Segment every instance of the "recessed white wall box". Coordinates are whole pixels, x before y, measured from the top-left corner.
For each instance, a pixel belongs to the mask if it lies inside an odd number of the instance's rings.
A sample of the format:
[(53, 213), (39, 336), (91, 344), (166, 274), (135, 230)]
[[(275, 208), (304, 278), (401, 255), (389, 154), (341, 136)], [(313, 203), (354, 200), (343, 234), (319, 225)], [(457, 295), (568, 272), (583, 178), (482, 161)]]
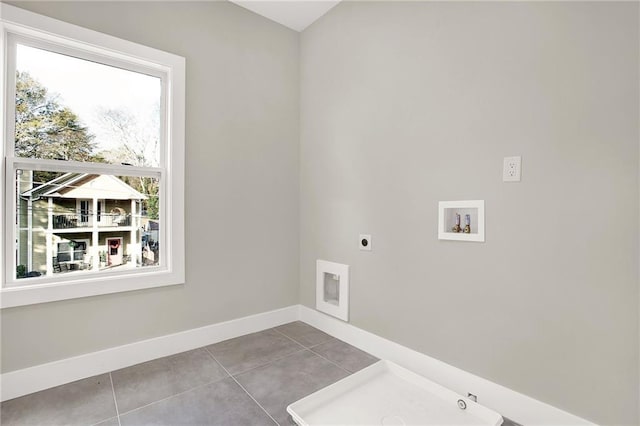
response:
[(372, 249), (372, 242), (371, 235), (365, 234), (360, 234), (358, 243), (359, 247), (360, 250), (371, 251)]
[(321, 260), (317, 260), (316, 269), (316, 309), (327, 314), (335, 317), (344, 321), (348, 321), (349, 299), (349, 266), (347, 265)]
[(512, 157), (505, 157), (503, 164), (503, 182), (519, 182), (521, 179), (521, 156), (514, 156)]
[(467, 200), (465, 201), (439, 201), (438, 239), (442, 240), (451, 240), (481, 242), (485, 242), (484, 200)]

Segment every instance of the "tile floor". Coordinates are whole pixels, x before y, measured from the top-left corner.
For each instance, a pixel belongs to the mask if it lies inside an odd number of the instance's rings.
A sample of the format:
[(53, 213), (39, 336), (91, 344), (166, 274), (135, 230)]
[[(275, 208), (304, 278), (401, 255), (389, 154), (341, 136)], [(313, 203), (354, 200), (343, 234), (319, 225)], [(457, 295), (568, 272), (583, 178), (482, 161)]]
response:
[(243, 336), (198, 349), (151, 361), (14, 399), (1, 404), (0, 421), (3, 426), (18, 425), (186, 425), (288, 425), (292, 423), (286, 411), (287, 405), (303, 397), (375, 362), (375, 358), (302, 322), (294, 322), (279, 327)]
[(1, 425), (98, 425), (102, 426), (153, 425), (294, 425), (286, 410), (287, 405), (377, 361), (374, 357), (326, 334), (302, 322), (292, 322), (278, 327), (228, 340), (216, 344), (85, 379), (4, 402), (0, 407)]

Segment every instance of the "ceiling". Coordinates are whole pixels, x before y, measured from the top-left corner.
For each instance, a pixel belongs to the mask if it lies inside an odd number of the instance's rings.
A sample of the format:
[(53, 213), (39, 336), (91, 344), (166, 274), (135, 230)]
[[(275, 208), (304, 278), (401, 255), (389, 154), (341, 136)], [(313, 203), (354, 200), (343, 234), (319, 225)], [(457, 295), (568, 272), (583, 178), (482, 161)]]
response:
[(268, 0), (229, 0), (240, 6), (299, 32), (304, 29), (322, 16), (342, 0), (282, 0), (278, 1)]

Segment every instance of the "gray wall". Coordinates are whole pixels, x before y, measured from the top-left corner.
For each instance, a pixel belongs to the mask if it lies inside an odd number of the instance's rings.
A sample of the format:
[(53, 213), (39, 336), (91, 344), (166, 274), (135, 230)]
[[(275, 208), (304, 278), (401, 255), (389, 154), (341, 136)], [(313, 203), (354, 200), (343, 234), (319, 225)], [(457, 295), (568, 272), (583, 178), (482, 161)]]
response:
[(87, 2), (19, 2), (20, 7), (187, 57), (186, 161), (186, 285), (59, 302), (2, 310), (2, 371), (6, 372), (42, 363), (296, 304), (298, 300), (298, 188), (299, 34), (227, 2), (115, 2), (109, 3)]
[[(8, 371), (302, 302), (314, 307), (314, 259), (321, 258), (352, 264), (351, 323), (591, 420), (605, 424), (638, 424), (638, 282), (639, 153), (638, 94), (638, 3), (342, 3), (302, 34), (300, 59), (297, 34), (225, 2), (170, 3), (20, 2), (18, 6), (187, 57), (187, 285), (2, 310), (2, 373)], [(436, 232), (438, 200), (486, 199), (487, 240), (484, 244), (437, 241)], [(523, 181), (518, 184), (501, 183), (502, 156), (523, 155)], [(373, 233), (373, 252), (359, 252), (356, 245), (357, 233)], [(300, 249), (298, 243), (298, 205), (300, 209)]]
[[(638, 3), (483, 2), (479, 3), (406, 2), (352, 2), (340, 4), (301, 35), (301, 302), (313, 308), (316, 258), (351, 264), (351, 321), (354, 325), (601, 424), (638, 424), (638, 286), (639, 58)], [(486, 203), (486, 243), (437, 241), (437, 210), (438, 200), (484, 199)], [(501, 182), (503, 156), (522, 155), (522, 183)], [(372, 233), (373, 252), (357, 251), (358, 233)]]

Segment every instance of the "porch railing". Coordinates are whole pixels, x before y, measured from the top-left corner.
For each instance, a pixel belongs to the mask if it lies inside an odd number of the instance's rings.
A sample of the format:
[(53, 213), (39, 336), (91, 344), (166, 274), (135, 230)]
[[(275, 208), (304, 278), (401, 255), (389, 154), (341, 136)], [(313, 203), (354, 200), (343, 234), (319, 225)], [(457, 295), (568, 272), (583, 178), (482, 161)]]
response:
[[(93, 227), (94, 216), (85, 214), (68, 213), (66, 214), (53, 214), (53, 229), (87, 228)], [(101, 214), (97, 222), (98, 227), (114, 227), (131, 226), (133, 222), (131, 214)]]

